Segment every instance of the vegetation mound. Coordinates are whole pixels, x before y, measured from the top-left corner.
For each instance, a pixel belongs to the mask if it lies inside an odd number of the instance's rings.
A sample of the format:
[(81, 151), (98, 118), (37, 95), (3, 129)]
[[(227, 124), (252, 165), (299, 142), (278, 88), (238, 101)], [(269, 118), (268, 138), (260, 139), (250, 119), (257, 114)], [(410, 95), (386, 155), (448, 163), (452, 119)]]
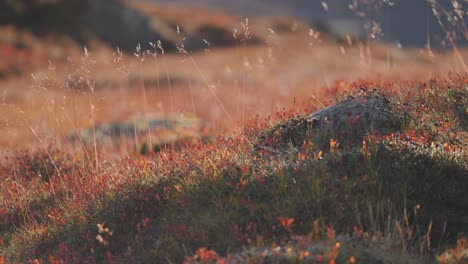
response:
[[(427, 263), (457, 259), (463, 264), (466, 245), (461, 238), (457, 247), (447, 253), (440, 253), (468, 232), (466, 224), (468, 218), (466, 192), (468, 188), (468, 167), (466, 153), (466, 105), (462, 105), (468, 95), (468, 85), (464, 76), (456, 76), (449, 80), (432, 80), (422, 83), (362, 84), (350, 85), (350, 89), (343, 102), (312, 115), (318, 122), (315, 127), (310, 115), (292, 116), (285, 113), (279, 124), (270, 128), (254, 121), (247, 133), (229, 137), (220, 137), (213, 143), (195, 143), (176, 151), (169, 149), (147, 156), (132, 156), (115, 163), (109, 162), (94, 167), (85, 154), (75, 153), (63, 154), (61, 163), (52, 150), (44, 150), (58, 170), (46, 181), (33, 176), (39, 166), (27, 166), (20, 154), (3, 167), (0, 206), (2, 246), (0, 254), (13, 261), (53, 262), (103, 262), (142, 263), (155, 261), (201, 263), (269, 262), (283, 263), (335, 261), (339, 263)], [(347, 134), (345, 125), (336, 125), (344, 118), (345, 123), (361, 114), (370, 121), (362, 122), (363, 131)], [(399, 120), (389, 123), (371, 118), (380, 116), (361, 108), (368, 106), (378, 112), (386, 113), (383, 120)], [(330, 130), (324, 116), (338, 120)], [(346, 113), (337, 115), (329, 114), (334, 108)], [(67, 170), (60, 170), (61, 164), (68, 164)], [(350, 117), (343, 109), (352, 108)], [(377, 86), (378, 93), (370, 90)], [(26, 169), (28, 177), (22, 177)]]
[(386, 135), (401, 131), (408, 114), (402, 110), (402, 106), (395, 102), (390, 102), (389, 98), (374, 91), (370, 92), (362, 91), (361, 92), (347, 98), (335, 104), (312, 113), (306, 117), (302, 116), (298, 116), (276, 126), (264, 134), (260, 136), (261, 144), (268, 145), (273, 148), (283, 148), (289, 145), (296, 147), (300, 147), (305, 141), (314, 138), (315, 143), (321, 143), (321, 148), (326, 148), (330, 140), (338, 141), (343, 145), (354, 146), (361, 143), (364, 136), (373, 134)]

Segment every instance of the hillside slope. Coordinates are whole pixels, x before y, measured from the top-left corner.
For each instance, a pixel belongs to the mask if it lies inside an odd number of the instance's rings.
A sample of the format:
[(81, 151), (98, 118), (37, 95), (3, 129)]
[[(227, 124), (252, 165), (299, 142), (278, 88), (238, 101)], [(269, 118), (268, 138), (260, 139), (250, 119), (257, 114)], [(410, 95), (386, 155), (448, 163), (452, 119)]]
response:
[[(334, 27), (342, 28), (344, 30), (349, 27), (350, 23), (358, 23), (351, 27), (354, 33), (364, 32), (361, 20), (356, 16), (356, 12), (350, 11), (349, 6), (353, 1), (333, 0), (319, 1), (297, 0), (278, 0), (240, 1), (218, 0), (202, 1), (198, 0), (145, 0), (162, 4), (173, 5), (195, 6), (221, 10), (241, 16), (247, 17), (268, 16), (293, 16), (308, 21), (324, 21)], [(409, 1), (401, 0), (392, 1), (395, 5), (391, 8), (384, 4), (379, 11), (373, 11), (373, 7), (385, 1), (368, 1), (372, 7), (362, 7), (361, 10), (381, 24), (384, 34), (382, 39), (392, 42), (398, 42), (405, 46), (422, 47), (427, 44), (427, 39), (429, 34), (433, 46), (440, 46), (441, 40), (445, 36), (445, 32), (440, 26), (437, 19), (433, 14), (432, 9), (428, 1), (422, 0), (413, 0)], [(450, 1), (442, 0), (444, 1), (435, 1), (444, 9), (454, 11)], [(461, 6), (461, 10), (466, 10), (467, 3), (462, 1), (458, 1)], [(463, 38), (463, 33), (458, 32), (461, 38), (461, 43), (467, 44), (467, 40)], [(328, 8), (326, 12), (321, 2), (327, 3)], [(442, 22), (447, 26), (446, 17), (442, 16)]]
[[(309, 113), (319, 107), (311, 103), (300, 109), (278, 113), (277, 125), (269, 125), (268, 119), (252, 121), (247, 129), (248, 133), (219, 138), (213, 143), (191, 143), (179, 151), (166, 150), (150, 156), (135, 155), (114, 163), (105, 163), (97, 168), (82, 154), (50, 149), (30, 154), (20, 152), (0, 169), (2, 177), (0, 212), (1, 255), (9, 261), (42, 263), (46, 261), (71, 263), (88, 262), (144, 262), (165, 261), (197, 263), (276, 262), (284, 263), (336, 261), (340, 263), (433, 263), (437, 260), (434, 252), (439, 253), (458, 238), (467, 234), (468, 207), (466, 196), (468, 168), (466, 146), (468, 117), (466, 110), (468, 91), (465, 75), (444, 79), (435, 79), (417, 83), (348, 83), (344, 94), (334, 95), (366, 108), (367, 101), (379, 100), (378, 106), (396, 118), (391, 124), (363, 121), (373, 117), (354, 113), (341, 117), (350, 127), (344, 129), (331, 123), (315, 126), (312, 119), (325, 113), (331, 121), (339, 112), (330, 112), (331, 108), (308, 117), (297, 112)], [(466, 260), (466, 244), (460, 239), (460, 248), (438, 258), (443, 264), (446, 259), (458, 258), (460, 263)], [(387, 130), (376, 130), (384, 124)], [(360, 126), (363, 132), (353, 134)]]

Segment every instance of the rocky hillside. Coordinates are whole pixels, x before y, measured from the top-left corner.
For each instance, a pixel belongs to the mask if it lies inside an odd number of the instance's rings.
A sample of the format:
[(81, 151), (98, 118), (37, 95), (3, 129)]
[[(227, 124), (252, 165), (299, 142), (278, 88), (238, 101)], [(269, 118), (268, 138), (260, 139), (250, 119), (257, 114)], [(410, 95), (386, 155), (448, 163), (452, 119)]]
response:
[[(247, 0), (236, 1), (222, 0), (145, 0), (170, 5), (189, 5), (225, 11), (239, 15), (252, 17), (285, 15), (292, 16), (311, 21), (322, 21), (339, 31), (349, 31), (363, 34), (363, 20), (356, 13), (364, 11), (372, 18), (381, 24), (384, 33), (383, 40), (394, 42), (399, 42), (404, 46), (412, 46), (423, 47), (427, 42), (427, 35), (431, 35), (432, 46), (441, 46), (441, 39), (445, 36), (445, 32), (441, 27), (437, 18), (433, 15), (432, 8), (428, 1), (422, 0), (401, 0), (387, 1), (395, 4), (391, 8), (379, 0), (366, 1), (338, 0), (315, 1), (303, 0), (259, 0), (254, 2)], [(452, 14), (454, 9), (450, 1), (444, 0), (442, 1), (433, 1)], [(446, 16), (441, 12), (441, 21), (447, 29), (451, 28)], [(348, 5), (361, 2), (356, 11), (351, 11)], [(458, 1), (461, 10), (466, 10), (466, 1)], [(466, 39), (461, 35), (460, 42), (466, 44)], [(379, 11), (373, 8), (381, 4)], [(321, 4), (326, 3), (327, 9)]]
[[(94, 40), (98, 40), (114, 48), (118, 47), (122, 50), (133, 53), (137, 45), (141, 44), (143, 49), (155, 49), (147, 43), (161, 41), (161, 46), (166, 52), (177, 51), (177, 45), (182, 45), (189, 50), (199, 50), (207, 47), (203, 40), (204, 39), (213, 47), (218, 46), (235, 45), (236, 41), (233, 36), (233, 27), (241, 20), (222, 13), (215, 13), (191, 9), (180, 12), (158, 8), (154, 5), (130, 5), (129, 2), (117, 0), (97, 0), (95, 1), (17, 1), (13, 2), (7, 1), (0, 2), (0, 27), (7, 25), (14, 26), (21, 30), (30, 31), (37, 36), (53, 35), (65, 35), (76, 41), (81, 45), (90, 45)], [(197, 21), (185, 19), (189, 17), (198, 17)], [(251, 42), (259, 41), (251, 38)]]
[[(32, 68), (47, 65), (49, 60), (56, 62), (61, 61), (66, 61), (68, 57), (72, 57), (81, 52), (83, 46), (93, 49), (105, 47), (114, 49), (118, 48), (132, 55), (140, 43), (142, 51), (149, 50), (153, 51), (163, 49), (166, 53), (177, 52), (179, 47), (192, 51), (202, 50), (208, 48), (237, 45), (240, 41), (233, 38), (233, 31), (235, 24), (239, 24), (240, 20), (223, 13), (209, 12), (198, 10), (187, 10), (177, 11), (162, 9), (153, 4), (147, 5), (131, 5), (127, 2), (118, 0), (70, 1), (1, 1), (0, 2), (0, 54), (3, 58), (0, 62), (0, 78), (19, 75)], [(252, 35), (248, 43), (256, 44), (260, 43), (260, 39)], [(199, 17), (196, 21), (187, 18)], [(155, 43), (152, 47), (149, 42)]]
[(35, 35), (42, 36), (48, 34), (65, 35), (70, 37), (82, 45), (87, 44), (95, 39), (100, 40), (114, 47), (118, 47), (124, 50), (134, 50), (138, 43), (146, 43), (149, 41), (161, 40), (165, 45), (169, 44), (163, 36), (154, 28), (150, 26), (150, 21), (146, 16), (135, 10), (128, 7), (123, 1), (107, 0), (99, 0), (95, 1), (60, 1), (46, 2), (42, 1), (24, 2), (1, 2), (2, 11), (0, 24), (8, 24), (17, 26), (18, 28), (32, 31)]

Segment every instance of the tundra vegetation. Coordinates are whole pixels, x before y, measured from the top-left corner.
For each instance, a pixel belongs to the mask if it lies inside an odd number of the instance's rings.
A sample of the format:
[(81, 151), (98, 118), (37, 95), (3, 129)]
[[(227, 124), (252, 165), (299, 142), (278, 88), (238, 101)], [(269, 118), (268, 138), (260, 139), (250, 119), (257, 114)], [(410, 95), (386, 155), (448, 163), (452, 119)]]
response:
[[(133, 11), (165, 22), (157, 27), (170, 43), (177, 43), (174, 55), (160, 42), (151, 42), (149, 52), (139, 45), (133, 55), (99, 42), (106, 39), (95, 31), (99, 43), (81, 53), (72, 45), (66, 60), (57, 52), (57, 62), (34, 56), (40, 46), (9, 45), (32, 39), (47, 47), (55, 47), (50, 41), (28, 32), (17, 35), (16, 42), (0, 42), (0, 51), (8, 46), (8, 54), (15, 58), (31, 53), (39, 66), (21, 64), (14, 58), (5, 68), (18, 67), (16, 74), (5, 71), (1, 110), (5, 117), (1, 121), (4, 134), (0, 142), (5, 147), (0, 162), (0, 263), (421, 263), (466, 263), (468, 259), (468, 77), (464, 63), (468, 53), (454, 42), (451, 50), (438, 53), (431, 50), (409, 51), (348, 37), (336, 40), (289, 19), (254, 22), (246, 20), (234, 32), (234, 40), (217, 51), (207, 39), (196, 42), (199, 52), (188, 51), (183, 34), (209, 33), (220, 41), (226, 39), (225, 24), (234, 19), (226, 15), (189, 11), (159, 9), (151, 4), (136, 3)], [(14, 21), (24, 21), (15, 12), (32, 12), (23, 1), (4, 1), (0, 7), (9, 8)], [(266, 33), (260, 30), (266, 23), (285, 29), (281, 34), (270, 27)], [(179, 12), (190, 12), (193, 17), (173, 21)], [(67, 8), (77, 1), (59, 2), (54, 8)], [(25, 83), (27, 72), (32, 76), (32, 90)], [(219, 22), (207, 28), (205, 18)], [(101, 1), (124, 8), (119, 1)], [(187, 29), (170, 26), (187, 22)], [(454, 4), (454, 15), (461, 8)], [(455, 33), (448, 32), (448, 42)]]

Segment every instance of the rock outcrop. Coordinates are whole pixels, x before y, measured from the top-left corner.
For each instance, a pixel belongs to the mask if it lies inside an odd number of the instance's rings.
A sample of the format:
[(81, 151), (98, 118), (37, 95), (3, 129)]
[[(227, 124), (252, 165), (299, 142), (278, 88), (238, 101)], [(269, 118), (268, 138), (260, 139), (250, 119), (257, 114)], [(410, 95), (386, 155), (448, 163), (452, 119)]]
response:
[(353, 98), (347, 99), (337, 104), (320, 110), (309, 115), (308, 120), (314, 129), (319, 129), (321, 133), (326, 133), (334, 136), (341, 137), (346, 136), (350, 139), (358, 139), (368, 133), (375, 132), (379, 134), (387, 134), (398, 131), (402, 128), (403, 122), (403, 115), (397, 108), (392, 106), (389, 100), (383, 96), (379, 95), (371, 95), (361, 98)]
[(81, 142), (85, 144), (93, 144), (94, 138), (100, 147), (110, 147), (122, 144), (128, 144), (137, 146), (142, 153), (146, 153), (152, 150), (157, 152), (163, 148), (169, 146), (180, 145), (198, 139), (206, 139), (202, 132), (204, 125), (203, 121), (195, 117), (190, 116), (168, 115), (151, 114), (145, 117), (141, 116), (124, 120), (98, 124), (94, 127), (86, 128), (68, 133), (66, 140), (70, 142)]
[(359, 146), (365, 136), (374, 133), (382, 135), (394, 133), (402, 130), (405, 123), (405, 114), (397, 104), (392, 102), (384, 96), (377, 93), (370, 93), (370, 94), (346, 99), (338, 103), (315, 112), (307, 116), (298, 116), (274, 127), (264, 134), (259, 137), (259, 145), (275, 149), (284, 149), (291, 146), (296, 147), (300, 147), (306, 141), (312, 140), (315, 144), (325, 149), (329, 147), (329, 143), (331, 139), (336, 140), (342, 145), (355, 146)]

